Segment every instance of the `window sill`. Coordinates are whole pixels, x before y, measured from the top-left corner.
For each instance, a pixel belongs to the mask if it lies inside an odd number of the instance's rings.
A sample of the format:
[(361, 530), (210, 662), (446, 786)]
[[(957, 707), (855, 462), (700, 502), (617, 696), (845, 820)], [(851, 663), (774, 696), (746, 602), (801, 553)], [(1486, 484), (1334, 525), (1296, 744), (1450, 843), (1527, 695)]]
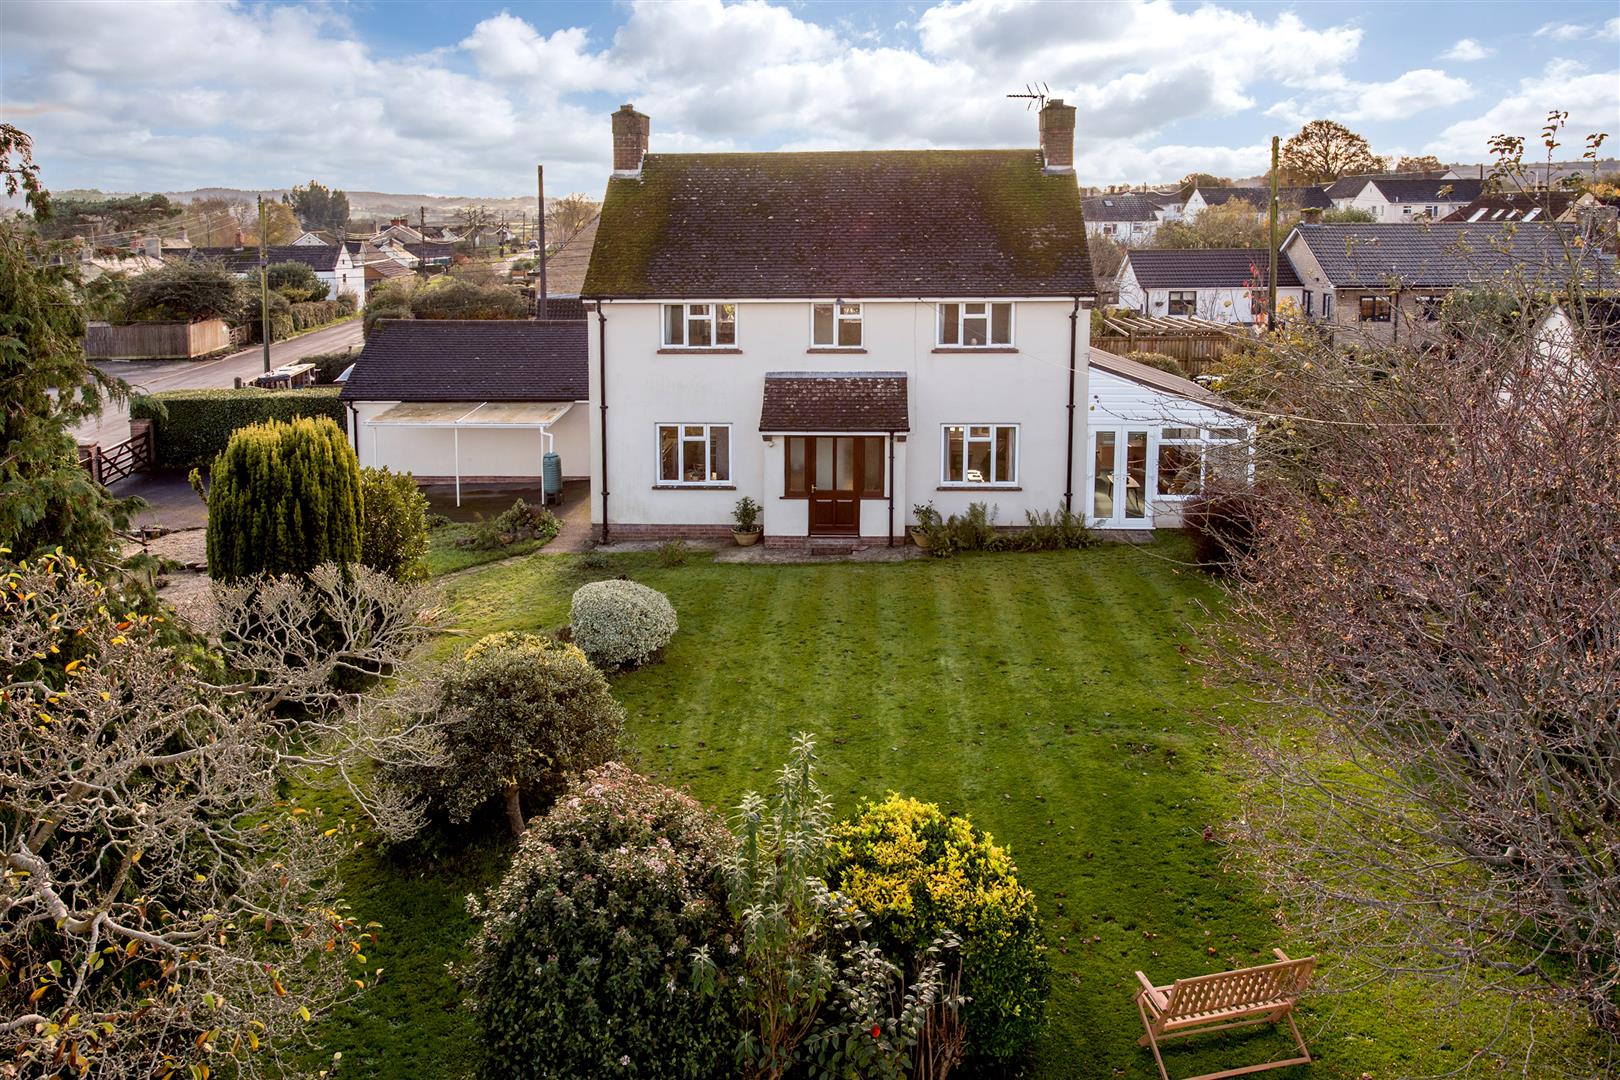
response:
[(931, 349), (934, 354), (1014, 354), (1018, 352), (1018, 348), (1005, 346), (984, 346), (980, 347), (968, 346), (942, 346)]
[(659, 355), (720, 354), (741, 354), (743, 350), (737, 347), (663, 347), (657, 350)]
[(942, 483), (935, 490), (940, 491), (1023, 491), (1022, 485), (1010, 484), (955, 483)]
[(828, 353), (833, 354), (864, 354), (868, 351), (865, 347), (853, 346), (811, 346), (805, 352), (812, 354)]
[(659, 483), (652, 485), (652, 489), (661, 491), (714, 490), (736, 490), (736, 485), (731, 483), (713, 482), (715, 483)]

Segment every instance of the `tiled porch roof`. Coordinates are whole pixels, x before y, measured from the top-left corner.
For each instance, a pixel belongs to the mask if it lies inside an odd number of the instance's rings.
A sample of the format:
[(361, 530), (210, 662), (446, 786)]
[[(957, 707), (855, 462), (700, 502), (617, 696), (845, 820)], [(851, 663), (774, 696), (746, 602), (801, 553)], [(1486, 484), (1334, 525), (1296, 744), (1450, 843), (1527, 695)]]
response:
[(772, 372), (766, 374), (760, 427), (761, 432), (909, 432), (907, 380), (904, 372), (878, 371), (874, 372)]

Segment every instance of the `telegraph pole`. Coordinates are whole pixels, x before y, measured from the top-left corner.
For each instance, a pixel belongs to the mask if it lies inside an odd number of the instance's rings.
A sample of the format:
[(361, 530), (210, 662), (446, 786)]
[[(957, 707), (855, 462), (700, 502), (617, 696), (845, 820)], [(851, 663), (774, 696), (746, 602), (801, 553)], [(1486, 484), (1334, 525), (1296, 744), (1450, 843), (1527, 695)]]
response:
[(537, 188), (539, 212), (537, 218), (537, 225), (539, 233), (539, 287), (537, 309), (537, 317), (544, 321), (548, 315), (547, 286), (547, 258), (544, 213), (544, 192), (543, 165), (537, 165)]
[(262, 338), (263, 370), (267, 373), (271, 371), (271, 318), (268, 298), (267, 213), (262, 193), (258, 198), (259, 224), (259, 262), (261, 286), (261, 330)]
[(419, 269), (424, 280), (427, 276), (426, 247), (427, 240), (425, 232), (425, 206), (419, 206), (419, 233), (421, 240), (419, 247)]
[(1274, 330), (1276, 326), (1278, 295), (1278, 226), (1279, 204), (1278, 196), (1279, 174), (1279, 137), (1273, 136), (1271, 142), (1271, 170), (1269, 212), (1269, 259), (1267, 325), (1268, 329)]

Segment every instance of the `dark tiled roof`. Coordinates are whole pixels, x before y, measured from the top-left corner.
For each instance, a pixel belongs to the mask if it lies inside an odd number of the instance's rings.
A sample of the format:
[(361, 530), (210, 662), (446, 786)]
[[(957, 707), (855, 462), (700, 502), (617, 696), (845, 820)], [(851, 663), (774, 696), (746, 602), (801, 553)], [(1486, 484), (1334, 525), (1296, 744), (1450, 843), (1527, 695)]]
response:
[[(301, 263), (317, 271), (331, 271), (335, 269), (341, 249), (334, 245), (280, 245), (267, 248), (268, 263), (272, 265), (287, 262)], [(221, 262), (230, 270), (241, 273), (257, 270), (259, 263), (259, 251), (257, 247), (199, 247), (190, 249), (189, 258), (206, 259)]]
[(551, 253), (546, 262), (549, 293), (578, 296), (583, 288), (601, 217), (599, 213), (564, 245)]
[(1535, 192), (1514, 192), (1483, 195), (1446, 216), (1443, 220), (1452, 222), (1485, 221), (1520, 221), (1532, 214), (1532, 220), (1553, 221), (1566, 212), (1579, 196), (1576, 192), (1550, 190)]
[(1613, 259), (1589, 247), (1574, 248), (1568, 245), (1575, 234), (1571, 227), (1536, 223), (1438, 223), (1303, 224), (1296, 227), (1296, 242), (1305, 243), (1335, 288), (1407, 286), (1446, 288), (1516, 276), (1556, 289), (1578, 271), (1591, 287), (1612, 288), (1617, 284)]
[[(1266, 209), (1270, 194), (1269, 187), (1236, 187), (1232, 188), (1198, 188), (1207, 205), (1222, 205), (1235, 199), (1247, 203), (1262, 212)], [(1279, 187), (1279, 203), (1281, 207), (1293, 209), (1327, 209), (1333, 207), (1333, 202), (1324, 189), (1312, 186)]]
[(1372, 174), (1354, 174), (1343, 177), (1327, 186), (1326, 193), (1333, 199), (1349, 199), (1357, 196), (1369, 182), (1378, 179), (1424, 178), (1427, 174), (1416, 172), (1406, 173)]
[(1159, 205), (1143, 195), (1130, 192), (1123, 192), (1088, 197), (1083, 200), (1083, 210), (1085, 219), (1092, 222), (1103, 221), (1156, 221)]
[(1234, 199), (1249, 203), (1257, 209), (1264, 210), (1269, 196), (1269, 189), (1257, 187), (1200, 187), (1196, 189), (1206, 204), (1211, 206), (1222, 205)]
[(365, 347), (341, 393), (343, 400), (382, 401), (577, 401), (587, 399), (587, 325), (583, 322), (539, 322), (527, 320), (383, 320)]
[(765, 377), (760, 430), (764, 432), (909, 432), (907, 378), (904, 372), (873, 372), (768, 372)]
[[(1269, 256), (1265, 249), (1136, 249), (1127, 252), (1126, 257), (1140, 285), (1147, 289), (1220, 288), (1265, 287), (1269, 268)], [(1300, 287), (1301, 283), (1286, 256), (1279, 259), (1278, 286), (1284, 288)]]
[(1386, 176), (1372, 178), (1372, 182), (1388, 201), (1400, 203), (1415, 203), (1429, 201), (1468, 202), (1482, 194), (1484, 181), (1476, 178), (1446, 179), (1391, 174)]
[(1315, 186), (1281, 188), (1279, 194), (1279, 200), (1282, 206), (1294, 209), (1317, 209), (1322, 210), (1331, 209), (1335, 203), (1324, 188)]
[(911, 151), (647, 155), (641, 177), (610, 179), (583, 294), (591, 298), (682, 297), (702, 298), (1092, 295), (1094, 290), (1078, 190), (1073, 174), (1046, 175), (1035, 150)]
[[(584, 321), (587, 317), (585, 305), (578, 297), (548, 295), (545, 318), (549, 321)], [(538, 307), (535, 316), (539, 317)]]

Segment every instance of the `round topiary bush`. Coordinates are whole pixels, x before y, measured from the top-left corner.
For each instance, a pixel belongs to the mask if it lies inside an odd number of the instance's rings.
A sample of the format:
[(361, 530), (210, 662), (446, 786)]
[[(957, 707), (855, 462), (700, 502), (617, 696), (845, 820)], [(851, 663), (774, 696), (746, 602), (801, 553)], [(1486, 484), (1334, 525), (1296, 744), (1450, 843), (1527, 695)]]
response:
[(470, 909), (481, 922), (463, 978), (481, 1026), (484, 1077), (552, 1079), (616, 1076), (678, 1080), (728, 1075), (739, 1034), (730, 993), (707, 993), (694, 984), (691, 957), (700, 945), (723, 965), (733, 956), (734, 932), (726, 901), (723, 866), (733, 841), (722, 820), (694, 800), (612, 763), (589, 773), (526, 832), (504, 880)]
[(573, 640), (595, 664), (605, 669), (643, 664), (671, 640), (678, 627), (676, 613), (666, 596), (653, 589), (628, 580), (606, 580), (584, 585), (573, 594), (570, 612), (570, 627)]
[(362, 470), (363, 513), (360, 562), (399, 581), (417, 580), (427, 575), (424, 559), (428, 545), (427, 502), (410, 472), (393, 473), (386, 467), (379, 469), (367, 467)]
[(624, 717), (603, 676), (577, 647), (537, 635), (503, 631), (482, 638), (442, 675), (433, 701), (442, 724), (444, 765), (393, 773), (392, 781), (445, 813), (452, 822), (463, 823), (494, 797), (503, 797), (514, 835), (525, 830), (524, 802), (557, 790), (562, 774), (584, 772), (616, 755)]
[(833, 851), (827, 880), (871, 918), (873, 935), (889, 958), (913, 971), (930, 943), (947, 936), (957, 938), (962, 992), (969, 999), (963, 1011), (968, 1061), (1006, 1063), (1026, 1051), (1042, 1024), (1050, 980), (1033, 892), (1018, 883), (1017, 869), (1006, 849), (995, 845), (991, 836), (975, 829), (967, 818), (944, 815), (937, 805), (891, 795), (883, 801), (865, 804), (858, 816), (833, 826)]

